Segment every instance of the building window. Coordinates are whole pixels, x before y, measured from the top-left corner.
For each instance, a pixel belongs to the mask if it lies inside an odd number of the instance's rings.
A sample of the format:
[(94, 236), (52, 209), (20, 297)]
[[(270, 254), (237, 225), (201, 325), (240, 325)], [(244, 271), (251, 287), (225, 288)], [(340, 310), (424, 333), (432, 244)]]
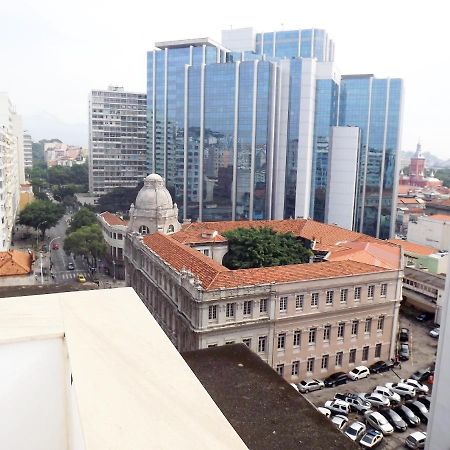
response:
[(352, 321), (352, 328), (351, 333), (354, 337), (355, 336), (358, 334), (358, 326), (359, 322), (357, 320), (353, 320), (355, 321)]
[(304, 295), (302, 294), (298, 294), (300, 295), (296, 295), (296, 309), (299, 310), (303, 310), (304, 304)]
[(375, 358), (380, 358), (381, 356), (381, 352), (382, 344), (380, 343), (378, 344), (376, 344), (375, 351)]
[(210, 257), (208, 256), (211, 254), (209, 253), (209, 249), (200, 249), (200, 252), (206, 256)]
[(292, 369), (291, 373), (294, 377), (295, 376), (299, 374), (299, 361), (293, 361), (292, 364)]
[(209, 311), (208, 316), (209, 320), (212, 320), (217, 319), (217, 305), (211, 305), (213, 306), (209, 306)]
[(385, 318), (384, 316), (380, 316), (378, 319), (377, 328), (377, 330), (382, 331), (383, 331), (384, 327), (384, 322)]
[(258, 352), (265, 352), (266, 350), (266, 336), (262, 336), (264, 337), (259, 337), (258, 342)]
[(383, 284), (381, 284), (381, 289), (380, 293), (381, 297), (386, 297), (387, 293), (387, 284), (385, 283)]
[(336, 364), (334, 365), (338, 366), (342, 366), (343, 354), (343, 352), (338, 352), (336, 354), (336, 358), (335, 360)]
[(344, 322), (340, 322), (338, 325), (338, 330), (337, 337), (339, 338), (343, 338), (344, 336), (345, 324)]
[(335, 291), (327, 291), (326, 294), (326, 303), (327, 305), (331, 305), (333, 304), (334, 292)]
[(321, 369), (328, 369), (329, 357), (329, 355), (323, 355), (321, 361)]
[(299, 330), (295, 330), (293, 336), (293, 346), (298, 347), (300, 347), (301, 341), (301, 331)]
[(341, 289), (340, 296), (340, 303), (343, 304), (347, 303), (348, 295), (348, 289)]
[(325, 327), (324, 325), (324, 329), (323, 340), (326, 341), (330, 341), (331, 329), (331, 325), (326, 325)]
[(208, 348), (210, 348), (217, 347), (217, 343), (213, 343), (215, 344), (208, 344)]
[(359, 301), (361, 298), (361, 287), (355, 287), (354, 294), (354, 299), (355, 301)]
[(227, 303), (226, 306), (226, 317), (229, 318), (233, 318), (235, 315), (235, 303)]
[(313, 372), (314, 370), (314, 358), (308, 358), (307, 363), (307, 372)]
[(243, 308), (243, 314), (246, 315), (250, 315), (252, 311), (252, 301), (244, 301)]
[(365, 322), (365, 333), (366, 333), (370, 334), (371, 330), (372, 319), (371, 318), (367, 318)]
[(373, 299), (374, 295), (374, 290), (375, 286), (373, 285), (369, 285), (368, 288), (368, 299)]
[(243, 341), (244, 344), (249, 348), (251, 348), (251, 338), (244, 338)]
[(142, 235), (146, 235), (150, 232), (148, 227), (144, 225), (141, 225), (139, 229), (139, 233)]
[(367, 361), (369, 356), (369, 346), (365, 346), (364, 348), (363, 346), (362, 357), (362, 361)]
[(226, 340), (225, 345), (231, 345), (235, 343), (235, 341), (233, 340), (229, 340), (231, 341), (227, 341)]
[(285, 349), (285, 345), (286, 335), (285, 333), (282, 333), (278, 335), (278, 349)]
[(308, 342), (311, 344), (316, 343), (316, 333), (317, 329), (315, 328), (311, 328), (309, 331), (309, 335)]
[(312, 293), (311, 298), (311, 306), (314, 307), (318, 307), (319, 297), (319, 293)]
[(280, 312), (285, 312), (287, 309), (287, 302), (288, 298), (286, 297), (280, 297), (280, 299), (279, 308)]
[(260, 313), (267, 312), (267, 300), (266, 298), (264, 299), (260, 299)]
[(356, 349), (350, 349), (349, 356), (349, 362), (350, 364), (355, 363), (356, 359)]
[(284, 374), (284, 364), (277, 364), (276, 369), (277, 374), (281, 376), (281, 378)]

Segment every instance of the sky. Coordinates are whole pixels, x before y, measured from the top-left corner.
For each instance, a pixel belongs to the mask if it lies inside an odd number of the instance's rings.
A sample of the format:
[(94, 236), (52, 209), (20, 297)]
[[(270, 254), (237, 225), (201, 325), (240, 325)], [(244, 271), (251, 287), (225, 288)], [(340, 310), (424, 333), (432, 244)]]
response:
[(0, 10), (0, 91), (6, 91), (35, 139), (59, 137), (71, 144), (87, 145), (88, 124), (88, 94), (91, 89), (103, 89), (112, 84), (122, 86), (127, 90), (146, 92), (146, 52), (153, 48), (154, 42), (208, 36), (220, 41), (220, 31), (224, 29), (253, 26), (258, 32), (304, 28), (324, 28), (335, 43), (335, 61), (342, 74), (371, 73), (378, 77), (397, 77), (405, 79), (405, 93), (401, 150), (413, 151), (419, 138), (423, 149), (443, 159), (450, 159), (449, 90), (450, 58), (446, 2), (438, 0), (419, 1), (393, 0), (366, 1), (362, 0), (267, 1), (257, 0), (229, 0), (223, 1), (175, 0), (160, 2), (137, 0), (116, 1), (84, 0), (71, 1), (59, 0), (16, 0), (2, 3)]

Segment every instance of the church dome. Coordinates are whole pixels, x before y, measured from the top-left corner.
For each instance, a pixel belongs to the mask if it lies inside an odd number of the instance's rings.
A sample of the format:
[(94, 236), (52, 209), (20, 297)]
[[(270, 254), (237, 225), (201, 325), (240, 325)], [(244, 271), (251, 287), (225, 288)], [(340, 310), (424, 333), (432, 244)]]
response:
[(171, 195), (165, 186), (164, 179), (159, 175), (154, 173), (147, 176), (144, 180), (144, 185), (139, 192), (136, 198), (135, 207), (138, 210), (150, 210), (161, 209), (165, 210), (173, 208), (173, 203)]

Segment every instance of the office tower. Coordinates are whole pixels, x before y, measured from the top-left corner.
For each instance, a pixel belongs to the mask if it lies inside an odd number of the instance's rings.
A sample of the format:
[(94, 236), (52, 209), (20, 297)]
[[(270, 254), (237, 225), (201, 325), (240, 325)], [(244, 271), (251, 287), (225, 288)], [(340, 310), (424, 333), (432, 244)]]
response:
[(122, 87), (111, 86), (106, 90), (93, 90), (89, 97), (89, 189), (92, 194), (99, 195), (106, 193), (117, 187), (135, 187), (147, 175), (146, 138), (147, 127), (146, 118), (146, 95), (141, 93), (125, 92)]
[(33, 165), (32, 144), (32, 139), (30, 134), (26, 133), (24, 135), (24, 168), (27, 169), (31, 169)]

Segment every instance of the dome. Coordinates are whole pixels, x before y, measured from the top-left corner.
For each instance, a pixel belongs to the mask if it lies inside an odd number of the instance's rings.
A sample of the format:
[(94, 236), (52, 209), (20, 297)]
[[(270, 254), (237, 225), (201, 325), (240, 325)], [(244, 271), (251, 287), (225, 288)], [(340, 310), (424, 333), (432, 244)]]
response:
[(165, 186), (164, 178), (157, 174), (149, 174), (144, 180), (144, 185), (139, 192), (136, 198), (135, 205), (135, 209), (140, 210), (169, 209), (173, 209), (173, 203), (171, 195)]

